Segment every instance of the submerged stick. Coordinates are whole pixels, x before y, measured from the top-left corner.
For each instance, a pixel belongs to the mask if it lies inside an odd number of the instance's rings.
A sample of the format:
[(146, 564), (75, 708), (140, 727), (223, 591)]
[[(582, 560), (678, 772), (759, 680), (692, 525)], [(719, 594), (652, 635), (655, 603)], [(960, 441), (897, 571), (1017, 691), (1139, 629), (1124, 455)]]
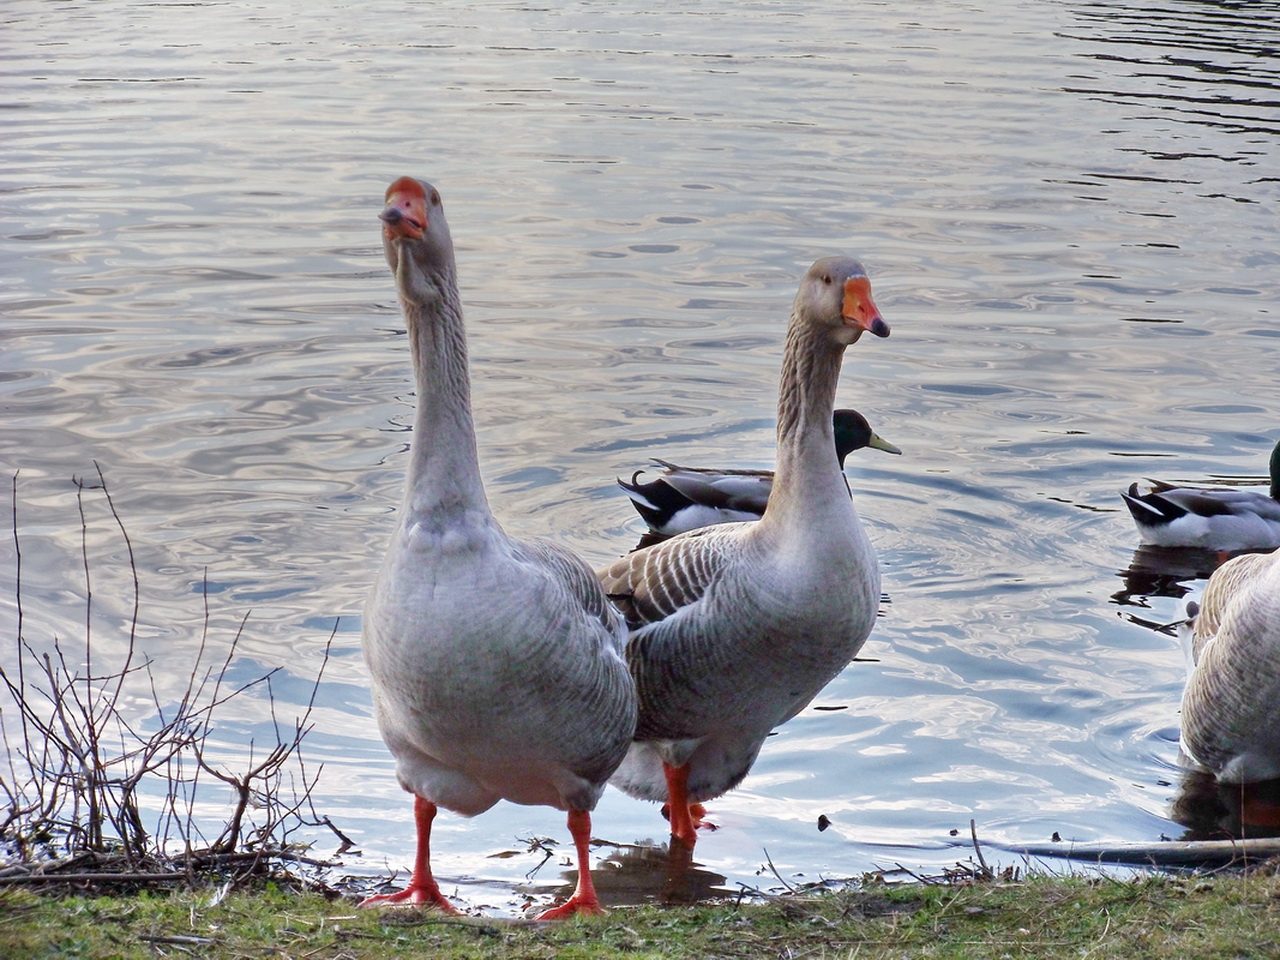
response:
[(1072, 843), (1068, 842), (1021, 845), (999, 845), (1000, 849), (1029, 856), (1063, 858), (1112, 863), (1162, 867), (1220, 865), (1252, 860), (1260, 861), (1280, 855), (1280, 837), (1241, 840)]

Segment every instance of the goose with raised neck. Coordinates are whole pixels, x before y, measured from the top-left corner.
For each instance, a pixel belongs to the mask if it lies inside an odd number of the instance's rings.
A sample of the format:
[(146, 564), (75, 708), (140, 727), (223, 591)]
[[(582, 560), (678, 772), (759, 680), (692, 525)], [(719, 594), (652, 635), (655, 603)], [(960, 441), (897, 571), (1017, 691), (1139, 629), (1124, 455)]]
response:
[(400, 892), (370, 897), (363, 904), (416, 903), (458, 912), (440, 890), (430, 866), (430, 831), (438, 806), (472, 817), (501, 800), (564, 809), (578, 856), (578, 883), (569, 901), (540, 915), (545, 919), (602, 911), (589, 871), (590, 813), (631, 741), (637, 711), (634, 685), (622, 655), (626, 631), (586, 563), (554, 542), (510, 539), (492, 515), (481, 480), (472, 415), (465, 334), (452, 244), (439, 193), (431, 184), (405, 176), (390, 184), (382, 213), (384, 247), (409, 335), (417, 393), (405, 496), (389, 548), (366, 604), (362, 639), (378, 726), (395, 760), (398, 783), (413, 796), (418, 848), (409, 885)]
[(833, 450), (833, 404), (844, 351), (866, 331), (883, 338), (890, 332), (874, 303), (865, 269), (854, 259), (830, 256), (814, 263), (800, 283), (788, 327), (778, 396), (777, 467), (769, 509), (759, 521), (704, 527), (627, 555), (599, 572), (607, 592), (625, 614), (631, 633), (626, 653), (639, 691), (640, 713), (634, 744), (612, 782), (631, 795), (668, 804), (673, 842), (692, 849), (703, 812), (702, 803), (736, 786), (747, 774), (768, 734), (795, 715), (855, 657), (873, 627), (880, 597), (880, 576), (875, 554), (858, 517)]

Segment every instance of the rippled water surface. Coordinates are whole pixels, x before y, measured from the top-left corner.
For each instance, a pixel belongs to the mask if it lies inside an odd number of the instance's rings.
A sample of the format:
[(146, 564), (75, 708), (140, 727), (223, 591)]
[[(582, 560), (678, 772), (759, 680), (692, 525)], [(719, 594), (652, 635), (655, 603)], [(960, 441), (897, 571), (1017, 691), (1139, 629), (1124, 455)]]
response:
[[(361, 845), (345, 869), (372, 874), (411, 861), (411, 812), (374, 725), (358, 643), (361, 603), (399, 504), (412, 402), (408, 352), (376, 222), (386, 184), (406, 172), (434, 181), (449, 208), (467, 310), (482, 464), (495, 512), (513, 534), (553, 536), (598, 564), (631, 547), (642, 527), (614, 482), (657, 456), (698, 464), (769, 466), (783, 325), (799, 277), (816, 256), (851, 252), (865, 261), (893, 337), (851, 349), (839, 393), (905, 454), (856, 453), (848, 470), (883, 567), (887, 604), (864, 655), (768, 743), (746, 783), (712, 805), (720, 830), (699, 842), (693, 892), (777, 883), (775, 877), (842, 877), (896, 864), (927, 870), (965, 859), (969, 820), (991, 844), (1174, 837), (1181, 653), (1150, 626), (1175, 619), (1206, 570), (1131, 572), (1138, 538), (1116, 492), (1137, 477), (1261, 483), (1280, 405), (1276, 211), (1280, 3), (959, 1), (841, 4), (515, 3), (10, 3), (0, 13), (4, 206), (0, 457), (17, 484), (26, 637), (82, 637), (84, 584), (74, 478), (106, 474), (144, 585), (139, 646), (156, 661), (162, 695), (177, 695), (200, 637), (207, 580), (211, 643), (222, 650), (248, 614), (236, 664), (244, 676), (283, 665), (274, 688), (282, 714), (302, 705), (337, 624), (308, 755), (323, 766), (315, 803)], [(434, 840), (438, 876), (470, 904), (513, 910), (527, 876), (551, 891), (564, 870), (524, 847), (531, 836), (568, 840), (561, 813), (502, 804), (473, 821), (441, 815)], [(99, 495), (86, 495), (96, 657), (119, 661), (130, 608), (126, 552)], [(661, 856), (604, 847), (600, 884), (615, 901), (663, 895)], [(621, 844), (665, 837), (657, 809), (609, 791), (595, 814), (595, 835)], [(218, 733), (228, 741), (265, 720), (252, 703)], [(18, 604), (7, 586), (0, 611), (11, 637)]]

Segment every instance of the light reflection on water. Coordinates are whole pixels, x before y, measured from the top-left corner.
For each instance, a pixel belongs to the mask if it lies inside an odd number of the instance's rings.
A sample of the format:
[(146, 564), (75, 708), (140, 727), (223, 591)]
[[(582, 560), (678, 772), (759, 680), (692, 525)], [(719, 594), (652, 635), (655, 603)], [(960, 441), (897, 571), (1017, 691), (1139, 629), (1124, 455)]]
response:
[[(860, 408), (904, 457), (850, 459), (858, 503), (881, 557), (889, 600), (865, 656), (769, 742), (748, 782), (713, 806), (722, 828), (699, 843), (700, 885), (770, 884), (763, 851), (784, 876), (850, 875), (894, 862), (927, 868), (954, 863), (971, 817), (987, 842), (1172, 836), (1181, 655), (1153, 626), (1174, 619), (1206, 570), (1130, 571), (1137, 540), (1116, 493), (1132, 479), (1262, 478), (1278, 405), (1274, 205), (1276, 62), (1267, 54), (1279, 5), (994, 2), (986, 5), (735, 6), (731, 17), (670, 6), (442, 4), (421, 8), (311, 6), (18, 3), (5, 9), (6, 283), (0, 305), (4, 465), (18, 471), (28, 634), (73, 636), (82, 615), (73, 477), (102, 464), (136, 548), (144, 583), (143, 642), (159, 663), (181, 662), (201, 621), (206, 570), (216, 638), (252, 611), (241, 649), (249, 664), (313, 677), (331, 629), (339, 630), (310, 749), (326, 765), (317, 804), (363, 845), (357, 872), (408, 863), (410, 812), (373, 725), (357, 643), (361, 601), (398, 504), (412, 400), (405, 343), (374, 220), (387, 181), (408, 172), (441, 187), (456, 239), (468, 312), (483, 470), (497, 514), (515, 535), (552, 535), (598, 564), (633, 544), (640, 527), (614, 483), (655, 455), (692, 463), (769, 465), (781, 328), (799, 275), (816, 255), (850, 251), (866, 261), (893, 338), (850, 351), (839, 403)], [(566, 839), (559, 813), (502, 806), (475, 821), (439, 818), (438, 867), (473, 902), (503, 909), (540, 855), (492, 859), (533, 834)], [(121, 549), (96, 506), (102, 655), (119, 648), (105, 625), (127, 618)], [(598, 836), (621, 843), (663, 837), (657, 811), (609, 792), (595, 817)], [(654, 896), (666, 875), (610, 873), (618, 897)]]

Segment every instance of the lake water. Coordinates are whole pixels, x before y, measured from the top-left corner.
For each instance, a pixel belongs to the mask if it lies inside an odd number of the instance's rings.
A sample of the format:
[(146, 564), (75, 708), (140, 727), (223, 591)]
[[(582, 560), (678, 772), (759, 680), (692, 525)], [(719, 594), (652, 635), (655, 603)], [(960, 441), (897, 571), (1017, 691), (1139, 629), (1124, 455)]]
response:
[[(0, 14), (4, 215), (0, 301), (0, 462), (17, 483), (25, 635), (34, 644), (84, 636), (82, 538), (73, 479), (103, 470), (132, 543), (143, 591), (138, 647), (154, 660), (162, 699), (184, 686), (201, 633), (207, 580), (210, 647), (222, 652), (247, 615), (233, 674), (244, 678), (273, 669), (280, 716), (299, 711), (337, 625), (306, 756), (323, 767), (314, 801), (364, 852), (342, 860), (353, 874), (408, 868), (413, 853), (410, 808), (375, 729), (358, 641), (362, 601), (399, 505), (412, 398), (408, 351), (376, 221), (386, 184), (403, 173), (431, 179), (442, 191), (455, 238), (468, 320), (482, 465), (494, 510), (512, 534), (552, 536), (597, 565), (630, 548), (642, 528), (615, 482), (658, 456), (692, 464), (770, 466), (782, 330), (799, 277), (817, 256), (847, 252), (863, 259), (893, 336), (849, 351), (838, 401), (861, 410), (904, 456), (859, 452), (848, 461), (857, 502), (881, 558), (888, 603), (863, 656), (767, 744), (747, 781), (711, 806), (720, 829), (698, 843), (698, 870), (672, 882), (651, 847), (599, 848), (603, 894), (614, 901), (760, 886), (833, 877), (900, 865), (926, 873), (968, 858), (969, 820), (987, 844), (1176, 838), (1177, 708), (1184, 668), (1175, 641), (1151, 627), (1177, 618), (1206, 569), (1131, 571), (1138, 537), (1116, 493), (1135, 478), (1262, 483), (1280, 404), (1276, 199), (1280, 154), (1278, 2), (927, 2), (691, 4), (621, 0), (563, 3), (42, 2), (9, 0)], [(526, 883), (550, 893), (572, 873), (526, 848), (530, 836), (569, 841), (561, 813), (502, 804), (475, 820), (440, 816), (432, 851), (445, 889), (493, 913), (518, 909)], [(99, 494), (86, 496), (96, 662), (120, 663), (131, 605), (125, 549)], [(595, 814), (595, 835), (621, 845), (666, 838), (657, 809), (609, 790)], [(248, 697), (214, 734), (234, 752), (268, 719), (262, 697)], [(0, 613), (12, 637), (18, 604), (6, 585)]]

